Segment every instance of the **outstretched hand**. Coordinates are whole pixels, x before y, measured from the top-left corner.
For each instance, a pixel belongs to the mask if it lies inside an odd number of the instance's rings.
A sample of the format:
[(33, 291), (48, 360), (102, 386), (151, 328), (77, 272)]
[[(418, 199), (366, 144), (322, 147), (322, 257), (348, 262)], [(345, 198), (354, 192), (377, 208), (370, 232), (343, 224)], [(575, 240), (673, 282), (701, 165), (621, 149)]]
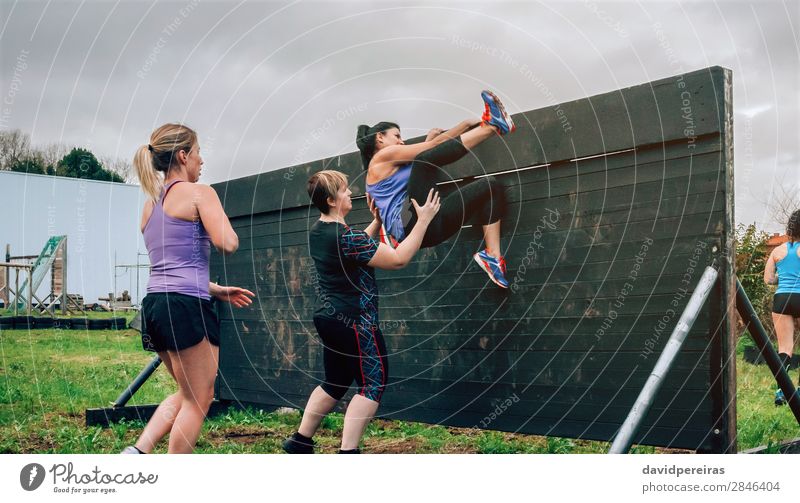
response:
[(437, 137), (442, 134), (444, 130), (440, 128), (432, 128), (428, 133), (425, 140), (426, 142), (431, 140)]
[(245, 307), (250, 305), (255, 294), (247, 289), (233, 286), (217, 286), (212, 293), (213, 296), (220, 300), (228, 302), (234, 306), (240, 308)]
[(412, 198), (411, 201), (416, 212), (418, 222), (422, 222), (426, 225), (430, 223), (438, 212), (441, 206), (439, 193), (433, 189), (430, 189), (427, 199), (424, 205), (420, 206), (416, 200)]

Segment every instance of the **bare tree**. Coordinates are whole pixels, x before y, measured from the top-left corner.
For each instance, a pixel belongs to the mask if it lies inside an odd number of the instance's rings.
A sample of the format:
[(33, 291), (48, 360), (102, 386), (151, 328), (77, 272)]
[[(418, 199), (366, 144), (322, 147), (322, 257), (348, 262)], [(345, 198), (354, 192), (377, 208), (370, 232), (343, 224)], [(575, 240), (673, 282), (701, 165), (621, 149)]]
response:
[(135, 177), (131, 162), (125, 159), (119, 158), (114, 158), (110, 156), (103, 156), (100, 160), (104, 168), (117, 174), (127, 183), (131, 183)]
[(767, 206), (774, 221), (779, 223), (785, 228), (792, 213), (800, 208), (800, 194), (798, 194), (798, 185), (791, 183), (779, 183), (777, 187), (769, 201), (767, 202)]
[(0, 169), (5, 170), (10, 169), (11, 166), (16, 164), (30, 153), (30, 136), (15, 128), (14, 130), (0, 131)]
[(52, 143), (45, 146), (39, 150), (41, 154), (41, 158), (45, 166), (49, 166), (56, 167), (59, 161), (65, 157), (73, 148), (60, 143)]

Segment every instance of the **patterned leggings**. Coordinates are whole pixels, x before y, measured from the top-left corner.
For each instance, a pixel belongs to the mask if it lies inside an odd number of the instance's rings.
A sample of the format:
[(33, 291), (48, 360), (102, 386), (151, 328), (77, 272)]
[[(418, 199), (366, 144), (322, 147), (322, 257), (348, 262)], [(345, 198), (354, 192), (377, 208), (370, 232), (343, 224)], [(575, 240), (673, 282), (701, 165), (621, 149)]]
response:
[(346, 322), (321, 316), (314, 316), (314, 323), (324, 345), (323, 356), (325, 372), (325, 382), (320, 385), (328, 395), (338, 400), (345, 395), (353, 381), (357, 382), (359, 389), (358, 393), (371, 400), (379, 402), (388, 381), (388, 364), (384, 339), (380, 329), (374, 325), (365, 325), (358, 320), (350, 320)]

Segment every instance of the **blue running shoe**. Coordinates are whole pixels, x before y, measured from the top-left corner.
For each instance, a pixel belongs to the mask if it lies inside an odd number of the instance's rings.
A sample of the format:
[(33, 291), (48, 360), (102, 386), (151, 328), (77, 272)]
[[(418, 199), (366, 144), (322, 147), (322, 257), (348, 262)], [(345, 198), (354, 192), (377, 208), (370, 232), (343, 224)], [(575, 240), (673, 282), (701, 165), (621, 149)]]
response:
[(775, 393), (775, 397), (774, 402), (775, 406), (782, 406), (787, 404), (788, 403), (782, 390), (778, 389)]
[(478, 264), (489, 276), (492, 281), (502, 288), (508, 288), (509, 284), (505, 277), (506, 271), (506, 265), (503, 257), (494, 257), (485, 250), (474, 254), (473, 258)]
[(505, 109), (499, 98), (491, 91), (485, 90), (480, 94), (485, 104), (485, 111), (482, 117), (484, 123), (498, 128), (498, 133), (502, 135), (515, 131), (516, 127), (512, 119)]

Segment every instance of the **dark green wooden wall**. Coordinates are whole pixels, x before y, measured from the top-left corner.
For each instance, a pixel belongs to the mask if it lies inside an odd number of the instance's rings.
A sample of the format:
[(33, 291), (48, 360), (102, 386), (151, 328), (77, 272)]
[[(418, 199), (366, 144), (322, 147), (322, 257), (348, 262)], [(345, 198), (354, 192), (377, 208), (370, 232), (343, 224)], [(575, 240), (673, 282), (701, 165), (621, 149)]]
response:
[[(480, 247), (480, 228), (465, 227), (458, 237), (436, 248), (423, 250), (405, 270), (379, 273), (382, 326), (389, 350), (391, 380), (379, 413), (388, 418), (606, 441), (612, 438), (631, 407), (706, 265), (717, 259), (722, 275), (653, 406), (637, 442), (715, 452), (735, 451), (735, 368), (732, 307), (732, 268), (733, 197), (731, 72), (714, 67), (514, 116), (518, 132), (483, 143), (472, 155), (447, 169), (456, 181), (495, 172), (508, 188), (512, 207), (502, 229), (512, 291), (503, 291), (491, 284), (470, 257)], [(240, 250), (229, 258), (214, 255), (212, 277), (255, 290), (259, 296), (251, 309), (223, 312), (218, 398), (302, 408), (311, 389), (323, 379), (320, 345), (311, 320), (314, 303), (315, 269), (309, 255), (308, 229), (319, 216), (309, 204), (304, 184), (310, 174), (323, 168), (341, 170), (350, 176), (354, 198), (363, 195), (364, 179), (358, 155), (353, 153), (215, 185), (240, 238)], [(357, 198), (347, 223), (363, 228), (370, 218), (363, 198)], [(464, 181), (441, 185), (443, 192), (455, 190)]]

